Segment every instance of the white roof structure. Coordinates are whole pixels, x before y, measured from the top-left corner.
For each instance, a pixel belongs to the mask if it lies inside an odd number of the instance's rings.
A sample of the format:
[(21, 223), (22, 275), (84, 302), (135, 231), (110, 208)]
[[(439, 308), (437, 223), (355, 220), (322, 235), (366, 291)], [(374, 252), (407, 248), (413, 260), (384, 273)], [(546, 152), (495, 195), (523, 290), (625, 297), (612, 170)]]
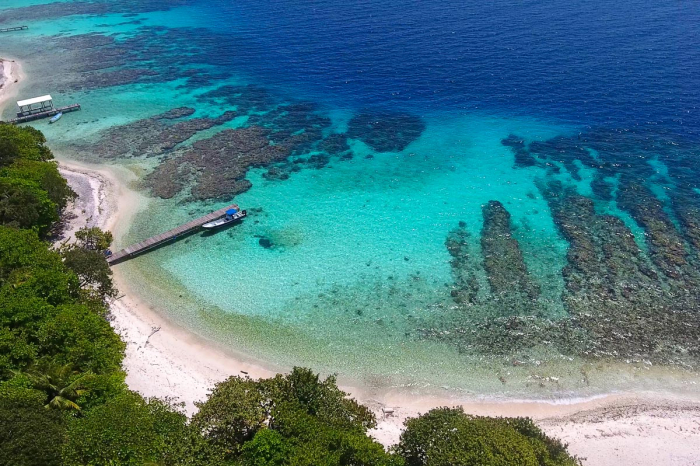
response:
[(43, 96), (25, 100), (19, 101), (17, 103), (18, 106), (21, 107), (27, 106), (44, 102), (51, 101), (52, 97), (49, 95), (45, 95)]

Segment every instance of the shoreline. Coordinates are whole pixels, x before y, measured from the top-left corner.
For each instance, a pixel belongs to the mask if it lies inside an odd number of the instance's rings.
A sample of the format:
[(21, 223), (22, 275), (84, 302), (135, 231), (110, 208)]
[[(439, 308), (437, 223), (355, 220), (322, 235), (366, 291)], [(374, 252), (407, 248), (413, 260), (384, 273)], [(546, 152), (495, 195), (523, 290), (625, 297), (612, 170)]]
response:
[[(655, 392), (610, 394), (584, 399), (565, 399), (549, 401), (520, 400), (494, 401), (413, 395), (396, 390), (379, 392), (359, 387), (340, 386), (360, 402), (371, 408), (377, 416), (378, 426), (369, 433), (385, 446), (397, 443), (404, 420), (439, 406), (463, 406), (467, 413), (476, 415), (532, 417), (545, 432), (570, 444), (569, 452), (587, 459), (586, 465), (646, 464), (691, 466), (700, 464), (696, 451), (700, 441), (700, 399)], [(115, 284), (122, 293), (111, 305), (111, 325), (127, 344), (124, 366), (128, 387), (146, 396), (171, 397), (182, 402), (188, 415), (196, 409), (194, 402), (204, 398), (213, 384), (232, 375), (247, 375), (253, 378), (268, 377), (286, 369), (247, 361), (177, 325), (139, 299), (130, 289), (123, 272), (118, 267), (114, 271)], [(73, 215), (67, 222), (66, 236), (86, 225), (112, 230), (117, 240), (125, 233), (139, 207), (146, 204), (148, 199), (128, 187), (137, 176), (124, 167), (77, 163), (57, 153), (60, 170), (80, 197), (69, 208)], [(0, 88), (0, 109), (4, 108), (18, 91), (18, 84), (13, 80)], [(21, 75), (21, 63), (3, 61), (2, 71), (18, 80)], [(385, 407), (394, 410), (390, 415), (382, 412)]]
[(12, 57), (0, 57), (0, 88), (0, 116), (2, 115), (9, 104), (17, 97), (21, 83), (26, 77), (21, 63)]
[[(674, 394), (654, 392), (608, 394), (581, 399), (488, 401), (401, 393), (396, 390), (381, 393), (360, 387), (340, 386), (377, 415), (378, 426), (369, 433), (382, 444), (389, 446), (398, 441), (405, 420), (440, 406), (462, 406), (468, 414), (488, 416), (530, 416), (547, 433), (569, 444), (570, 453), (586, 458), (585, 465), (653, 464), (662, 465), (700, 466), (695, 450), (700, 441), (700, 401)], [(184, 404), (188, 416), (197, 410), (193, 402), (204, 399), (214, 384), (230, 376), (270, 377), (286, 369), (248, 361), (171, 322), (131, 292), (126, 278), (117, 267), (114, 271), (115, 284), (122, 294), (111, 304), (111, 325), (127, 344), (123, 366), (127, 374), (126, 381), (129, 387), (147, 397), (170, 397)], [(127, 187), (123, 176), (115, 173), (116, 167), (96, 167), (64, 160), (59, 161), (62, 172), (74, 177), (78, 174), (93, 180), (73, 187), (81, 195), (100, 200), (104, 204), (89, 203), (94, 209), (92, 213), (85, 212), (82, 218), (89, 219), (102, 228), (118, 227), (115, 238), (123, 234), (142, 196)], [(390, 408), (392, 413), (384, 414), (383, 408)]]

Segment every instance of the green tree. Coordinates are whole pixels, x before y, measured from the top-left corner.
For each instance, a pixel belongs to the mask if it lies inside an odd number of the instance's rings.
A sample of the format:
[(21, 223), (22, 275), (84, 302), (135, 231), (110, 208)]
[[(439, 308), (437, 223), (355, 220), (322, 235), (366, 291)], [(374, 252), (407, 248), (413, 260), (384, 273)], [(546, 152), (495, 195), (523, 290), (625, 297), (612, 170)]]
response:
[(40, 188), (47, 193), (48, 198), (60, 209), (64, 208), (69, 200), (76, 196), (75, 192), (69, 187), (66, 179), (62, 177), (55, 162), (46, 162), (18, 159), (11, 165), (0, 170), (0, 177), (7, 178), (28, 180), (36, 184)]
[(376, 425), (376, 421), (371, 411), (354, 400), (347, 398), (347, 394), (338, 388), (333, 376), (322, 381), (311, 370), (296, 367), (286, 376), (278, 375), (274, 378), (255, 381), (249, 378), (231, 377), (223, 382), (217, 384), (206, 402), (197, 404), (199, 411), (193, 418), (193, 422), (212, 439), (225, 445), (233, 451), (237, 450), (243, 442), (252, 439), (258, 430), (267, 425), (275, 427), (274, 409), (279, 403), (292, 402), (298, 404), (305, 412), (318, 418), (328, 425), (365, 432)]
[(276, 406), (274, 412), (275, 424), (271, 427), (285, 439), (284, 448), (286, 459), (283, 464), (313, 466), (317, 465), (338, 466), (352, 465), (357, 466), (385, 466), (402, 464), (400, 458), (396, 458), (386, 452), (383, 447), (359, 429), (353, 428), (345, 428), (329, 424), (318, 417), (311, 414), (299, 402), (283, 402)]
[(46, 400), (45, 408), (50, 408), (64, 410), (79, 410), (81, 409), (75, 401), (86, 392), (83, 386), (83, 381), (86, 375), (75, 371), (70, 364), (61, 365), (51, 362), (45, 362), (29, 369), (25, 374), (29, 379), (33, 389), (43, 392), (46, 396)]
[(83, 411), (89, 410), (95, 407), (103, 404), (127, 391), (127, 386), (125, 382), (125, 373), (121, 370), (117, 370), (101, 374), (96, 374), (92, 372), (84, 373), (80, 383), (84, 391), (76, 401)]
[(70, 246), (63, 249), (62, 253), (65, 266), (74, 272), (80, 280), (79, 285), (86, 295), (90, 298), (104, 301), (108, 298), (115, 297), (117, 292), (112, 279), (112, 271), (105, 259), (104, 253), (94, 250), (84, 249), (80, 247)]
[(491, 465), (554, 466), (576, 466), (580, 464), (576, 458), (571, 457), (561, 443), (544, 435), (529, 419), (517, 418), (513, 419), (503, 418), (478, 417), (466, 415), (461, 408), (438, 408), (430, 411), (425, 415), (407, 420), (405, 424), (406, 428), (394, 450), (405, 460), (407, 466), (487, 466)]
[(95, 251), (103, 251), (109, 248), (113, 240), (112, 232), (104, 231), (96, 227), (85, 227), (78, 230), (75, 234), (75, 236), (79, 246), (84, 249)]
[[(199, 411), (193, 418), (193, 425), (211, 441), (227, 451), (229, 458), (234, 458), (243, 452), (249, 462), (259, 452), (269, 450), (270, 462), (283, 450), (288, 457), (297, 459), (287, 464), (313, 464), (322, 457), (327, 457), (329, 462), (316, 464), (374, 464), (356, 462), (359, 456), (366, 455), (388, 461), (384, 449), (366, 436), (366, 430), (376, 425), (375, 417), (367, 408), (348, 398), (346, 393), (337, 388), (334, 376), (322, 380), (309, 369), (294, 368), (289, 375), (255, 381), (248, 378), (232, 377), (216, 385), (206, 402), (197, 404)], [(279, 433), (286, 441), (281, 445), (276, 435), (261, 432), (268, 428)], [(350, 458), (347, 463), (342, 463), (340, 459), (346, 456)], [(352, 447), (357, 447), (357, 454), (351, 453)], [(347, 449), (340, 449), (343, 444)]]
[(187, 425), (187, 418), (168, 403), (158, 400), (145, 400), (136, 393), (126, 392), (87, 412), (81, 417), (71, 419), (68, 428), (67, 442), (63, 451), (64, 464), (68, 466), (75, 465), (132, 465), (155, 464), (213, 465), (223, 464), (222, 454), (205, 441), (198, 433)]
[(54, 269), (63, 270), (62, 260), (59, 254), (49, 249), (47, 244), (40, 240), (36, 232), (1, 226), (0, 224), (0, 285), (1, 287), (10, 274), (20, 269)]
[(243, 463), (247, 466), (282, 466), (288, 464), (289, 450), (286, 439), (282, 435), (275, 431), (270, 429), (262, 429), (256, 433), (253, 439), (242, 445), (241, 452), (241, 456)]
[(8, 124), (0, 123), (0, 166), (6, 166), (19, 159), (38, 161), (46, 161), (50, 160), (54, 157), (46, 145), (46, 140), (41, 132), (31, 127), (20, 127)]
[(21, 387), (13, 386), (7, 383), (0, 383), (0, 466), (58, 466), (62, 464), (61, 457), (61, 452), (65, 437), (65, 418), (61, 412), (54, 410), (48, 410), (43, 407), (44, 393)]
[(38, 345), (39, 354), (50, 356), (63, 364), (72, 363), (77, 370), (102, 374), (117, 372), (121, 370), (121, 362), (124, 356), (125, 344), (113, 330), (108, 322), (101, 316), (95, 313), (89, 306), (82, 304), (60, 305), (54, 317), (43, 322), (36, 334)]
[(217, 384), (208, 398), (205, 402), (195, 403), (200, 410), (193, 416), (192, 423), (212, 441), (233, 454), (237, 454), (240, 447), (244, 442), (253, 438), (257, 431), (264, 427), (269, 419), (272, 401), (269, 394), (269, 384), (252, 380), (251, 378), (231, 377), (225, 381)]
[(158, 461), (164, 445), (163, 439), (159, 437), (154, 427), (154, 422), (145, 400), (135, 393), (126, 393), (88, 411), (83, 417), (71, 420), (68, 429), (68, 440), (64, 450), (64, 465), (88, 465), (129, 464), (138, 465)]
[(343, 429), (350, 429), (364, 432), (376, 426), (376, 419), (373, 413), (366, 407), (358, 403), (354, 399), (348, 398), (348, 394), (338, 388), (335, 376), (330, 376), (323, 380), (309, 369), (296, 367), (286, 376), (278, 376), (270, 381), (275, 389), (271, 392), (278, 402), (282, 401), (298, 403), (304, 408), (307, 413), (316, 417), (326, 424)]
[(57, 205), (49, 199), (48, 193), (41, 188), (38, 184), (32, 181), (19, 178), (0, 178), (0, 224), (26, 229), (36, 228), (39, 233), (43, 234), (47, 232), (52, 224), (59, 219), (59, 210)]
[(10, 370), (22, 370), (44, 359), (52, 360), (59, 364), (71, 364), (77, 371), (92, 372), (98, 375), (121, 372), (120, 364), (123, 357), (124, 345), (104, 318), (106, 310), (103, 305), (84, 300), (81, 294), (77, 276), (65, 266), (60, 255), (48, 249), (48, 245), (39, 240), (35, 232), (17, 230), (0, 226), (0, 380), (11, 376)]
[(52, 224), (58, 220), (60, 211), (75, 194), (69, 187), (65, 179), (61, 177), (56, 164), (50, 161), (53, 157), (41, 132), (29, 127), (17, 127), (0, 123), (0, 224), (27, 229), (35, 229), (42, 235), (48, 232)]

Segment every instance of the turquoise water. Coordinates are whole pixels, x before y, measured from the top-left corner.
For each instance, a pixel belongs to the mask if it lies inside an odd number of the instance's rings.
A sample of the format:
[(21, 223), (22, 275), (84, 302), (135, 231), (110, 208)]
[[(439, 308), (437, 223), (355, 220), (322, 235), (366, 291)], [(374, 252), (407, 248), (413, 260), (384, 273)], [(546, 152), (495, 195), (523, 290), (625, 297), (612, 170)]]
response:
[[(51, 93), (58, 106), (80, 101), (82, 111), (65, 115), (57, 125), (36, 121), (57, 153), (88, 162), (125, 165), (141, 179), (134, 187), (149, 196), (149, 204), (116, 244), (121, 248), (235, 201), (250, 216), (239, 225), (211, 235), (197, 234), (120, 265), (136, 292), (166, 316), (229, 350), (282, 366), (306, 365), (375, 387), (447, 388), (479, 395), (538, 396), (585, 394), (632, 387), (688, 389), (696, 377), (700, 280), (698, 93), (688, 74), (700, 60), (695, 51), (671, 46), (699, 31), (684, 6), (644, 8), (635, 0), (607, 11), (619, 34), (611, 38), (592, 0), (569, 4), (464, 6), (453, 2), (424, 2), (407, 12), (377, 0), (349, 5), (238, 1), (64, 1), (11, 1), (0, 6), (0, 27), (28, 24), (31, 30), (3, 37), (0, 52), (20, 59), (29, 77), (21, 86), (22, 97)], [(158, 116), (182, 106), (192, 110), (171, 119)], [(626, 11), (644, 12), (631, 24)]]
[[(536, 192), (531, 173), (513, 171), (511, 155), (499, 143), (509, 133), (509, 127), (525, 128), (535, 138), (553, 134), (553, 127), (532, 122), (500, 120), (483, 117), (430, 125), (422, 137), (400, 153), (387, 153), (365, 160), (368, 149), (358, 144), (353, 161), (339, 161), (320, 171), (304, 171), (294, 174), (285, 182), (267, 182), (257, 173), (249, 176), (256, 188), (236, 198), (240, 205), (264, 208), (241, 227), (211, 238), (196, 238), (186, 247), (164, 251), (163, 268), (179, 278), (191, 292), (225, 310), (303, 322), (308, 321), (310, 309), (296, 309), (295, 300), (307, 299), (335, 287), (343, 289), (378, 282), (390, 287), (387, 276), (402, 281), (418, 274), (433, 287), (436, 294), (444, 294), (444, 284), (451, 281), (448, 254), (444, 246), (445, 237), (459, 220), (466, 221), (470, 232), (478, 238), (482, 224), (481, 205), (493, 198), (504, 199), (511, 209), (516, 224), (528, 223), (522, 234), (523, 241), (545, 238), (552, 248), (549, 259), (562, 262), (566, 245), (557, 235), (546, 205), (541, 199), (529, 199), (526, 194)], [(231, 300), (231, 290), (225, 286), (211, 286), (211, 277), (234, 285), (236, 298)], [(259, 246), (258, 237), (270, 238), (274, 246), (269, 250)], [(536, 255), (537, 246), (533, 245), (532, 257)], [(484, 177), (484, 169), (492, 173)]]

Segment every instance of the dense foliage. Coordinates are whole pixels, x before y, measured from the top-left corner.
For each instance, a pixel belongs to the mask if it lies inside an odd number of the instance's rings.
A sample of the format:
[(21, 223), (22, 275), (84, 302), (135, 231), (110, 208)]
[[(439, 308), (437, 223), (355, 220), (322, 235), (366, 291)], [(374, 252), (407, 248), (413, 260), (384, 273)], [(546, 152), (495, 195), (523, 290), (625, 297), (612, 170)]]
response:
[(461, 408), (437, 408), (422, 416), (406, 421), (406, 429), (402, 435), (399, 443), (394, 449), (406, 462), (406, 466), (486, 466), (511, 465), (534, 466), (576, 466), (578, 461), (570, 457), (561, 443), (548, 437), (527, 418), (501, 418), (479, 417), (466, 415)]
[(67, 184), (66, 180), (60, 176), (56, 164), (50, 161), (53, 157), (45, 143), (45, 139), (42, 133), (30, 127), (18, 127), (6, 124), (0, 124), (0, 224), (27, 229), (34, 229), (44, 235), (54, 222), (58, 221), (60, 211), (74, 194)]
[(232, 377), (216, 385), (191, 420), (168, 400), (144, 399), (126, 387), (121, 366), (125, 345), (107, 322), (107, 300), (116, 294), (103, 252), (112, 241), (111, 234), (91, 227), (77, 231), (75, 241), (54, 249), (43, 239), (72, 194), (57, 170), (43, 137), (37, 130), (0, 125), (0, 465), (166, 465), (293, 466), (510, 465), (567, 466), (576, 464), (561, 444), (544, 436), (528, 419), (471, 418), (458, 410), (440, 409), (408, 422), (400, 444), (389, 453), (366, 433), (377, 424), (373, 413), (338, 388), (334, 377), (323, 379), (308, 369), (294, 368), (291, 373), (264, 380)]

